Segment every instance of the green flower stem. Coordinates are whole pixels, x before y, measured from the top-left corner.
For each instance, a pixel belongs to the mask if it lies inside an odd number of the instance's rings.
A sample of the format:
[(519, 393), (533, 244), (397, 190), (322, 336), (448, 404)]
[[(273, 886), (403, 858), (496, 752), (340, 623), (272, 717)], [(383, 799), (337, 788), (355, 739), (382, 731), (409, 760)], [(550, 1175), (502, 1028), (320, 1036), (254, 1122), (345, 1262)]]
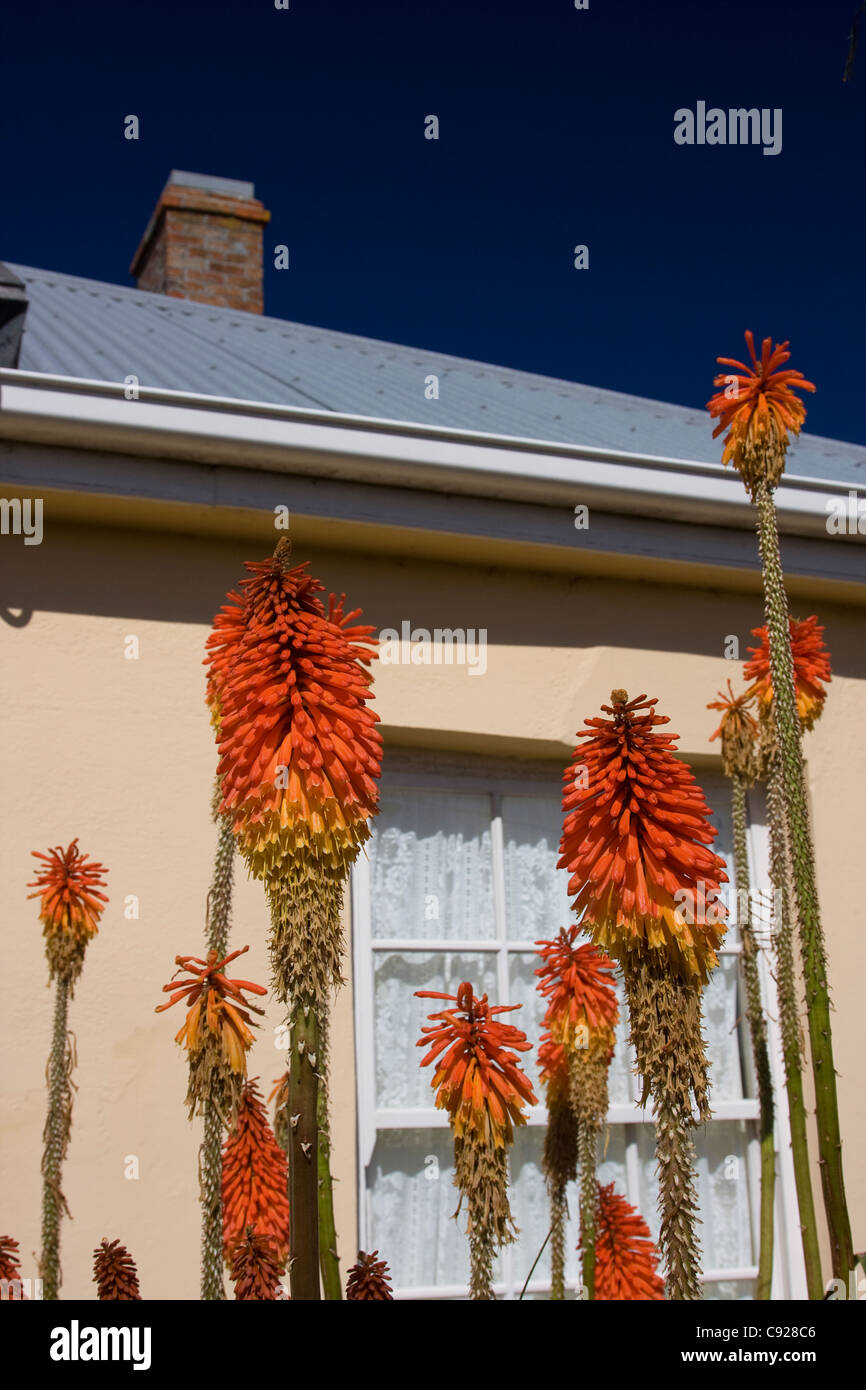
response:
[[(226, 1299), (223, 1277), (222, 1166), (223, 1124), (211, 1098), (204, 1102), (204, 1136), (199, 1155), (200, 1195), (202, 1211), (201, 1260), (201, 1299), (205, 1301)], [(212, 879), (207, 901), (206, 938), (208, 951), (215, 950), (219, 960), (227, 953), (231, 914), (235, 847), (230, 818), (220, 815), (215, 811), (218, 832)], [(217, 787), (214, 797), (214, 808), (219, 805), (219, 791)]]
[(824, 941), (815, 878), (815, 867), (801, 745), (801, 728), (797, 711), (787, 602), (779, 548), (777, 523), (772, 491), (763, 480), (758, 482), (755, 491), (774, 697), (773, 704), (781, 764), (788, 835), (800, 932), (800, 947), (806, 995), (807, 1014), (816, 1103), (819, 1163), (830, 1241), (834, 1276), (846, 1280), (854, 1265), (853, 1243), (845, 1192)]
[(766, 1022), (762, 1005), (757, 943), (752, 929), (750, 895), (750, 878), (747, 847), (747, 820), (746, 785), (742, 776), (735, 772), (732, 777), (733, 852), (738, 904), (738, 914), (742, 944), (742, 960), (747, 1014), (750, 1030), (759, 1102), (759, 1129), (761, 1161), (759, 1248), (759, 1265), (755, 1288), (755, 1300), (769, 1300), (772, 1280), (774, 1233), (775, 1167), (774, 1129), (774, 1099), (767, 1038)]
[(43, 1135), (44, 1145), (43, 1159), (42, 1242), (40, 1272), (43, 1283), (43, 1300), (57, 1300), (62, 1279), (60, 1264), (60, 1227), (64, 1211), (68, 1216), (68, 1208), (60, 1186), (61, 1172), (68, 1145), (71, 1120), (71, 1056), (68, 1038), (68, 1020), (69, 980), (58, 976), (56, 983), (52, 1038), (48, 1070), (48, 1111)]
[(342, 1285), (337, 1248), (333, 1195), (333, 1180), (330, 1168), (330, 1132), (327, 1075), (327, 1021), (323, 1016), (320, 1020), (320, 1053), (318, 1099), (318, 1210), (320, 1271), (325, 1300), (338, 1301), (342, 1299)]
[(597, 1185), (596, 1173), (598, 1128), (582, 1119), (579, 1124), (578, 1135), (580, 1203), (581, 1277), (588, 1301), (595, 1298), (595, 1260)]
[(318, 1151), (318, 1056), (320, 1045), (319, 1025), (315, 1001), (307, 995), (302, 997), (292, 1008), (288, 1098), (290, 1135), (289, 1154), (289, 1181), (291, 1224), (290, 1282), (292, 1301), (314, 1301), (320, 1299), (318, 1189), (319, 1170)]
[(563, 1301), (565, 1297), (565, 1232), (567, 1212), (566, 1192), (563, 1185), (557, 1184), (550, 1194), (551, 1226), (551, 1301)]
[(208, 948), (216, 951), (219, 960), (227, 953), (231, 917), (234, 865), (235, 842), (230, 818), (224, 815), (217, 817), (218, 833), (211, 887), (208, 895), (207, 928)]
[(659, 1243), (666, 1269), (666, 1299), (673, 1301), (683, 1300), (698, 1301), (702, 1298), (699, 1261), (700, 1250), (696, 1234), (698, 1199), (695, 1171), (695, 1151), (692, 1137), (693, 1123), (691, 1115), (679, 1108), (673, 1096), (665, 1092), (658, 1099), (655, 1119), (657, 1168), (659, 1179), (659, 1207), (661, 1218)]
[(801, 1043), (793, 944), (794, 926), (785, 838), (784, 798), (778, 752), (770, 755), (767, 777), (767, 796), (770, 842), (770, 869), (774, 890), (774, 941), (776, 960), (776, 979), (794, 1173), (808, 1297), (811, 1301), (823, 1298), (820, 1250), (812, 1186), (807, 1134), (807, 1121), (803, 1085)]
[(643, 1086), (642, 1105), (651, 1096), (654, 1104), (660, 1224), (658, 1245), (666, 1273), (666, 1297), (670, 1300), (700, 1300), (702, 1296), (700, 1277), (700, 1247), (697, 1235), (698, 1202), (692, 1134), (696, 1122), (710, 1119), (708, 1099), (708, 1065), (703, 1034), (701, 986), (694, 978), (685, 979), (673, 971), (664, 951), (648, 950), (628, 954), (622, 964), (629, 1011), (630, 1036)]
[(204, 1139), (200, 1151), (200, 1197), (202, 1209), (201, 1272), (201, 1297), (203, 1301), (221, 1300), (226, 1298), (223, 1275), (222, 1166), (223, 1123), (212, 1100), (206, 1100), (204, 1107)]

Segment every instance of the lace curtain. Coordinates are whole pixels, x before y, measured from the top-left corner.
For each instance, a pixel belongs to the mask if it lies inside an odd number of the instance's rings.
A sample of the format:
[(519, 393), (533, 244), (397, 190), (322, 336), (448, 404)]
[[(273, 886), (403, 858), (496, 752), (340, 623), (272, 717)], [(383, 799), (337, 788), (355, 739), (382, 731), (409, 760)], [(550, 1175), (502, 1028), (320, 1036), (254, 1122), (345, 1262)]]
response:
[[(524, 1008), (511, 1017), (537, 1046), (544, 1004), (535, 989), (533, 942), (554, 936), (570, 919), (566, 874), (556, 869), (561, 817), (555, 782), (549, 792), (494, 798), (487, 794), (414, 790), (386, 791), (370, 849), (370, 907), (373, 959), (376, 1110), (427, 1110), (433, 1116), (430, 1068), (419, 1067), (424, 1052), (415, 1045), (427, 1016), (438, 1004), (413, 997), (419, 988), (453, 993), (462, 979), (497, 1003), (520, 1003)], [(463, 1222), (451, 1219), (457, 1204), (449, 1130), (430, 1126), (423, 1115), (419, 1127), (380, 1128), (367, 1176), (368, 1241), (389, 1260), (398, 1288), (458, 1288), (468, 1281), (468, 1255)], [(697, 1135), (704, 1269), (733, 1269), (752, 1265), (752, 1198), (747, 1150), (750, 1126), (743, 1120), (714, 1120)], [(519, 1131), (510, 1158), (511, 1201), (521, 1237), (497, 1270), (508, 1291), (520, 1290), (548, 1230), (548, 1203), (540, 1164), (544, 1125), (532, 1123)], [(724, 956), (705, 994), (705, 1028), (711, 1061), (712, 1099), (741, 1100), (750, 1081), (741, 1054), (738, 961)], [(657, 1230), (653, 1130), (634, 1106), (635, 1122), (609, 1124), (599, 1176), (637, 1203), (654, 1236)], [(622, 1015), (610, 1077), (610, 1105), (632, 1107), (637, 1093)], [(750, 1284), (729, 1280), (706, 1289), (707, 1297), (748, 1297)], [(568, 1233), (571, 1281), (578, 1281), (576, 1220)], [(533, 1283), (550, 1278), (546, 1251), (533, 1274)], [(715, 848), (726, 858), (730, 837), (724, 823)], [(437, 941), (437, 949), (399, 949), (413, 941)], [(535, 1051), (525, 1054), (524, 1066), (536, 1084)], [(505, 910), (497, 920), (497, 887)], [(497, 949), (470, 949), (483, 941)], [(501, 815), (501, 841), (493, 817)], [(714, 801), (727, 804), (721, 787)], [(570, 1204), (576, 1214), (576, 1191)]]

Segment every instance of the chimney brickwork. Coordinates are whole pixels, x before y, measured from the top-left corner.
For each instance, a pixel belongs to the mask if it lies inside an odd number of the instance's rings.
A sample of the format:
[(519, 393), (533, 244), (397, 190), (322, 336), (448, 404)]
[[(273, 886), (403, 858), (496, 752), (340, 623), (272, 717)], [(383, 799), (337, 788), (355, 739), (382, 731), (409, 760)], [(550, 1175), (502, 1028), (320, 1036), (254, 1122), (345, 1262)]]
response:
[(251, 183), (174, 171), (161, 195), (129, 270), (137, 279), (139, 289), (205, 304), (262, 314), (263, 310), (263, 228), (271, 216), (256, 197)]

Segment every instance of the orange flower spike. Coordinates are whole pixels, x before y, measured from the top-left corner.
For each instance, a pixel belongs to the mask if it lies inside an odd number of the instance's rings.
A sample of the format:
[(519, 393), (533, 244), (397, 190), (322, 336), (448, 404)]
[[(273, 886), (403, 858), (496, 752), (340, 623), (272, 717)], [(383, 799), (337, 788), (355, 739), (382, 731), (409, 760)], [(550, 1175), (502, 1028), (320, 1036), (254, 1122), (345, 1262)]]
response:
[(724, 932), (724, 908), (719, 898), (720, 885), (728, 880), (723, 860), (709, 849), (718, 832), (709, 822), (710, 811), (689, 767), (673, 754), (677, 737), (656, 731), (670, 720), (653, 712), (657, 701), (641, 695), (630, 701), (624, 691), (615, 690), (610, 705), (602, 706), (605, 717), (588, 718), (577, 737), (586, 740), (564, 773), (564, 823), (558, 867), (569, 869), (573, 909), (594, 941), (616, 959), (647, 947), (665, 949), (672, 963), (705, 982), (716, 961), (715, 953)]
[(754, 698), (754, 688), (736, 697), (728, 679), (728, 695), (719, 690), (717, 701), (707, 703), (707, 708), (719, 711), (722, 717), (718, 726), (710, 737), (710, 742), (720, 737), (723, 768), (727, 776), (744, 778), (747, 785), (751, 785), (760, 774), (762, 761), (759, 723), (749, 708)]
[(255, 1082), (251, 1079), (244, 1087), (238, 1109), (236, 1126), (223, 1145), (222, 1186), (223, 1226), (225, 1256), (229, 1261), (237, 1244), (241, 1242), (248, 1227), (252, 1227), (255, 1234), (269, 1237), (273, 1242), (278, 1260), (284, 1264), (289, 1248), (289, 1208), (287, 1190), (287, 1156), (276, 1140)]
[(246, 946), (218, 960), (215, 951), (210, 951), (206, 960), (193, 956), (176, 956), (176, 965), (193, 975), (191, 980), (169, 982), (161, 988), (172, 996), (155, 1008), (155, 1012), (163, 1012), (186, 997), (188, 1013), (175, 1038), (192, 1053), (198, 1052), (204, 1044), (207, 1032), (220, 1041), (223, 1053), (232, 1071), (243, 1074), (245, 1070), (245, 1055), (254, 1041), (251, 1027), (257, 1027), (248, 1010), (260, 1015), (265, 1013), (245, 998), (245, 991), (266, 996), (267, 989), (251, 981), (230, 979), (223, 974), (224, 967), (250, 948)]
[(62, 974), (74, 980), (80, 974), (86, 945), (98, 931), (98, 924), (108, 900), (103, 892), (105, 867), (80, 851), (77, 836), (65, 850), (58, 846), (44, 853), (36, 851), (31, 853), (45, 865), (37, 870), (35, 879), (26, 886), (36, 890), (27, 897), (40, 899), (39, 917), (42, 924), (52, 976)]
[(753, 690), (748, 690), (735, 697), (730, 679), (727, 681), (728, 695), (719, 690), (717, 701), (707, 703), (707, 708), (721, 712), (722, 717), (718, 727), (710, 736), (710, 743), (730, 731), (735, 733), (748, 731), (751, 735), (757, 736), (759, 729), (757, 721), (750, 711), (749, 706), (753, 698)]
[(305, 850), (335, 871), (345, 872), (368, 836), (368, 819), (376, 813), (382, 741), (376, 726), (379, 717), (368, 707), (372, 677), (368, 669), (376, 647), (372, 627), (352, 624), (359, 611), (343, 614), (344, 598), (331, 597), (327, 614), (318, 595), (323, 586), (307, 573), (307, 564), (288, 569), (280, 557), (246, 564), (250, 575), (216, 616), (208, 643), (208, 699), (219, 711), (219, 774), (224, 798), (221, 809), (232, 817), (234, 831), (256, 877), (277, 877), (285, 859)]
[(595, 1273), (595, 1299), (602, 1301), (660, 1301), (664, 1299), (664, 1283), (657, 1273), (658, 1255), (644, 1220), (622, 1195), (616, 1193), (612, 1182), (606, 1186), (598, 1185), (598, 1202), (596, 1218)]
[(346, 1300), (381, 1301), (393, 1300), (393, 1294), (391, 1290), (391, 1279), (387, 1262), (377, 1260), (378, 1250), (369, 1254), (359, 1251), (357, 1263), (349, 1270), (346, 1291)]
[[(797, 711), (805, 729), (811, 729), (821, 714), (827, 692), (825, 686), (832, 680), (830, 656), (823, 640), (824, 628), (814, 615), (802, 620), (788, 618), (793, 658)], [(770, 662), (768, 632), (766, 626), (752, 629), (752, 635), (759, 639), (759, 646), (748, 649), (751, 659), (744, 664), (744, 677), (754, 683), (749, 692), (756, 694), (763, 712), (769, 712), (773, 697), (773, 689)]]
[(613, 978), (614, 965), (606, 955), (591, 943), (575, 946), (579, 928), (575, 924), (562, 930), (554, 941), (536, 941), (543, 964), (534, 972), (539, 978), (538, 990), (548, 1002), (544, 1023), (554, 1041), (570, 1048), (591, 1046), (596, 1042), (608, 1049), (613, 1040), (613, 1031), (619, 1016)]
[(731, 460), (740, 471), (748, 471), (748, 456), (764, 444), (776, 445), (784, 455), (789, 433), (798, 435), (806, 416), (805, 406), (794, 391), (815, 391), (815, 386), (796, 369), (781, 370), (791, 356), (787, 342), (773, 346), (770, 338), (763, 339), (760, 363), (756, 357), (752, 332), (747, 330), (745, 337), (752, 361), (751, 368), (738, 360), (718, 357), (718, 364), (736, 369), (735, 373), (719, 373), (712, 384), (721, 389), (706, 403), (710, 415), (719, 421), (713, 433), (714, 438), (726, 430), (722, 460), (725, 465)]
[(433, 1045), (421, 1063), (422, 1067), (440, 1058), (431, 1084), (436, 1092), (436, 1107), (446, 1109), (457, 1137), (468, 1132), (499, 1149), (513, 1140), (513, 1125), (526, 1123), (522, 1105), (538, 1103), (528, 1079), (519, 1067), (515, 1052), (532, 1050), (524, 1032), (511, 1025), (498, 1022), (493, 1016), (522, 1006), (489, 1006), (486, 995), (478, 1000), (468, 982), (462, 983), (456, 996), (430, 991), (416, 991), (416, 997), (445, 1000), (458, 1007), (429, 1015), (430, 1026), (424, 1026), (417, 1047)]
[(563, 1101), (567, 1099), (569, 1087), (569, 1071), (568, 1056), (562, 1044), (554, 1041), (548, 1033), (543, 1033), (539, 1045), (537, 1058), (540, 1078), (547, 1089), (548, 1104), (557, 1101)]

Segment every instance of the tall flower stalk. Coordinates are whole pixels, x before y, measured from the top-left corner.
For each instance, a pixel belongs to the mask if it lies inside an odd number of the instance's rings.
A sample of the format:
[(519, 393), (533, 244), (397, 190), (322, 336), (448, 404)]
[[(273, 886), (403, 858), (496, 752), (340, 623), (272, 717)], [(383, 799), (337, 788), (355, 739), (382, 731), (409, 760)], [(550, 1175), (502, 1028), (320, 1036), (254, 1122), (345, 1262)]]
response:
[(44, 1299), (57, 1300), (61, 1283), (60, 1238), (62, 1216), (70, 1214), (61, 1186), (62, 1168), (70, 1143), (74, 1084), (71, 1079), (76, 1063), (75, 1042), (68, 1028), (68, 1005), (83, 968), (86, 947), (98, 930), (98, 924), (108, 899), (101, 889), (105, 887), (103, 865), (93, 861), (79, 850), (77, 836), (65, 850), (57, 846), (46, 853), (32, 852), (42, 863), (33, 882), (27, 885), (37, 890), (27, 896), (40, 898), (39, 918), (42, 923), (50, 978), (55, 981), (55, 1003), (48, 1069), (48, 1109), (44, 1131), (42, 1221), (42, 1248), (40, 1266)]
[[(562, 929), (554, 941), (536, 941), (543, 964), (536, 971), (539, 991), (548, 1002), (544, 1022), (553, 1044), (562, 1045), (568, 1072), (568, 1104), (575, 1124), (576, 1156), (580, 1179), (580, 1221), (582, 1282), (588, 1299), (594, 1298), (595, 1270), (596, 1167), (598, 1140), (606, 1119), (608, 1104), (608, 1071), (614, 1048), (614, 1030), (620, 1014), (612, 981), (613, 962), (591, 942), (577, 946), (578, 925)], [(565, 1214), (564, 1170), (551, 1176), (553, 1298), (564, 1297), (564, 1275), (559, 1247), (564, 1246), (562, 1225)], [(559, 1145), (552, 1146), (551, 1154), (558, 1154)], [(556, 1116), (555, 1122), (562, 1126), (562, 1117)]]
[(721, 388), (707, 404), (711, 415), (719, 420), (713, 437), (726, 430), (723, 462), (731, 461), (739, 471), (754, 506), (762, 570), (774, 718), (787, 836), (797, 913), (816, 1103), (819, 1161), (834, 1275), (846, 1281), (855, 1263), (844, 1182), (824, 937), (820, 914), (796, 694), (788, 608), (780, 551), (774, 495), (784, 469), (789, 436), (799, 434), (807, 411), (795, 391), (816, 389), (796, 370), (783, 368), (790, 357), (787, 342), (773, 347), (770, 338), (763, 339), (760, 362), (756, 356), (751, 332), (745, 335), (752, 361), (751, 367), (733, 359), (718, 358), (720, 364), (736, 371), (717, 375), (713, 384)]
[(352, 625), (357, 613), (343, 614), (343, 600), (332, 597), (326, 611), (318, 595), (323, 588), (302, 565), (291, 568), (291, 545), (283, 538), (269, 561), (247, 564), (248, 575), (217, 615), (208, 641), (209, 697), (218, 712), (219, 776), (223, 797), (220, 810), (231, 817), (233, 832), (251, 873), (264, 882), (271, 910), (271, 955), (274, 990), (289, 1011), (290, 1200), (293, 1228), (290, 1274), (293, 1299), (319, 1299), (319, 1087), (325, 1084), (326, 1026), (330, 994), (340, 982), (344, 946), (341, 919), (344, 886), (352, 863), (370, 834), (369, 821), (377, 808), (381, 742), (370, 700), (372, 627)]
[[(220, 959), (214, 949), (204, 958), (178, 955), (175, 962), (187, 977), (170, 981), (162, 987), (171, 997), (154, 1011), (161, 1012), (184, 1000), (188, 1012), (174, 1040), (187, 1049), (189, 1068), (187, 1099), (190, 1120), (197, 1112), (204, 1116), (204, 1136), (199, 1159), (200, 1192), (203, 1211), (202, 1299), (225, 1298), (222, 1280), (223, 1234), (222, 1213), (222, 1142), (224, 1131), (234, 1129), (246, 1078), (247, 1054), (255, 1038), (251, 1029), (257, 1025), (249, 1012), (264, 1013), (246, 998), (246, 994), (267, 995), (267, 989), (253, 982), (226, 977), (225, 968), (250, 948), (246, 946)], [(219, 1215), (219, 1269), (212, 1249), (214, 1216)], [(214, 1149), (220, 1147), (220, 1159), (214, 1160)]]
[(507, 1191), (507, 1147), (513, 1142), (514, 1126), (526, 1123), (523, 1104), (537, 1104), (530, 1082), (519, 1066), (516, 1053), (532, 1050), (524, 1032), (514, 1026), (500, 1022), (496, 1016), (522, 1006), (490, 1006), (486, 995), (477, 999), (469, 982), (462, 982), (455, 996), (433, 991), (416, 991), (417, 997), (441, 1000), (456, 1006), (431, 1014), (416, 1046), (429, 1048), (420, 1065), (437, 1064), (431, 1083), (436, 1092), (435, 1107), (447, 1110), (454, 1139), (456, 1185), (462, 1194), (456, 1214), (465, 1198), (467, 1204), (470, 1253), (470, 1297), (474, 1300), (493, 1300), (493, 1261), (496, 1251), (516, 1238)]
[(761, 1162), (758, 1272), (755, 1287), (755, 1300), (769, 1300), (771, 1292), (774, 1242), (775, 1164), (774, 1120), (775, 1110), (766, 1021), (762, 1000), (759, 966), (759, 945), (753, 928), (751, 910), (751, 886), (747, 839), (747, 789), (756, 781), (760, 771), (759, 726), (749, 707), (751, 693), (736, 697), (728, 680), (728, 694), (719, 691), (719, 699), (707, 707), (722, 712), (721, 723), (710, 739), (721, 738), (723, 769), (731, 784), (734, 870), (737, 890), (737, 916), (741, 939), (741, 960), (759, 1104), (759, 1137)]
[[(318, 1147), (318, 1223), (320, 1274), (325, 1300), (338, 1301), (342, 1299), (342, 1282), (340, 1274), (334, 1204), (333, 1178), (330, 1164), (331, 1147), (330, 1119), (326, 1081), (320, 1085), (317, 1099)], [(326, 1011), (322, 1033), (322, 1076), (328, 1078), (328, 1051), (329, 1039), (328, 1016)]]
[(546, 1127), (542, 1163), (550, 1201), (551, 1279), (551, 1301), (564, 1301), (566, 1292), (565, 1271), (566, 1260), (565, 1235), (568, 1215), (567, 1196), (568, 1183), (578, 1177), (578, 1123), (571, 1100), (569, 1059), (563, 1046), (554, 1042), (549, 1034), (542, 1036), (538, 1052), (539, 1074), (545, 1089), (548, 1118)]
[(630, 701), (625, 690), (614, 690), (601, 718), (587, 719), (572, 765), (564, 771), (564, 821), (559, 866), (569, 869), (573, 908), (585, 931), (622, 966), (630, 1019), (630, 1034), (643, 1084), (642, 1104), (653, 1098), (659, 1183), (660, 1243), (670, 1299), (697, 1299), (701, 1297), (693, 1132), (696, 1121), (708, 1118), (708, 1068), (702, 1031), (701, 996), (724, 931), (720, 884), (728, 880), (722, 860), (708, 848), (718, 832), (709, 823), (709, 809), (689, 767), (673, 754), (676, 736), (656, 731), (669, 720), (653, 712), (658, 701), (641, 695)]
[[(794, 942), (796, 933), (781, 765), (772, 704), (773, 696), (767, 628), (753, 629), (759, 646), (749, 649), (750, 660), (745, 663), (744, 674), (752, 684), (748, 693), (756, 699), (760, 722), (762, 761), (767, 784), (771, 881), (774, 887), (773, 937), (776, 959), (776, 975), (784, 1066), (789, 1107), (792, 1153), (808, 1298), (821, 1299), (823, 1291), (820, 1250), (811, 1177), (804, 1090), (800, 1016)], [(822, 641), (823, 630), (814, 616), (801, 622), (791, 618), (789, 626), (794, 661), (797, 713), (805, 729), (811, 729), (820, 715), (826, 695), (825, 683), (831, 680), (830, 660)]]
[[(200, 1155), (200, 1195), (202, 1211), (201, 1270), (201, 1296), (203, 1301), (224, 1299), (222, 1234), (223, 1220), (221, 1204), (223, 1125), (213, 1099), (207, 1096), (203, 1102), (204, 1129)], [(213, 818), (217, 827), (217, 842), (211, 884), (207, 899), (206, 946), (219, 960), (227, 954), (231, 920), (234, 862), (234, 839), (230, 819), (218, 811), (221, 794), (217, 785), (213, 802)]]

